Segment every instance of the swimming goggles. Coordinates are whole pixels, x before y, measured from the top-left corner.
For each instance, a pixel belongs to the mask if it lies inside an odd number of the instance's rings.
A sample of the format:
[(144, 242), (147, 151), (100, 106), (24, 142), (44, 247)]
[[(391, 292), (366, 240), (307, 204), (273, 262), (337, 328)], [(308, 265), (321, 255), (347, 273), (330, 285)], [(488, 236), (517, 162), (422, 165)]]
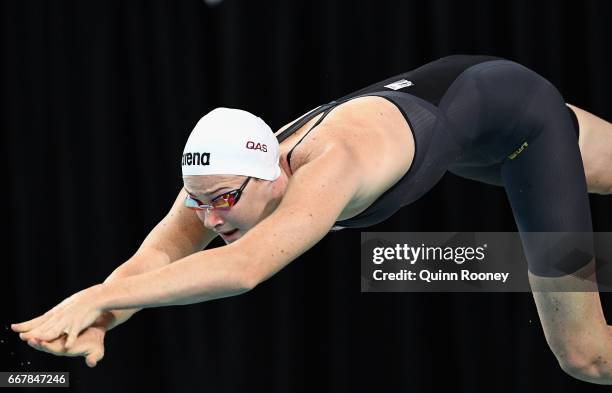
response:
[(188, 194), (185, 200), (185, 207), (196, 210), (215, 210), (213, 209), (228, 210), (237, 203), (244, 189), (251, 178), (252, 177), (248, 177), (244, 183), (242, 184), (240, 188), (222, 194), (212, 199), (210, 204), (206, 204)]

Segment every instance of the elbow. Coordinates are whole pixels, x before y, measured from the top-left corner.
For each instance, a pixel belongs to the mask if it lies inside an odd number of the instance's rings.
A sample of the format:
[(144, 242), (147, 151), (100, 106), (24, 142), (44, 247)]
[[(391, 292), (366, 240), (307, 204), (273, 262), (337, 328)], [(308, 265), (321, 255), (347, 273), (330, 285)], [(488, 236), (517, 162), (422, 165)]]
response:
[(241, 282), (240, 288), (242, 293), (250, 291), (256, 287), (261, 281), (255, 274), (248, 273), (243, 275)]
[(233, 272), (233, 273), (225, 275), (223, 283), (219, 282), (219, 293), (222, 294), (221, 297), (231, 296), (235, 296), (243, 294), (252, 290), (256, 285), (256, 281), (252, 279), (249, 275), (247, 275), (242, 272)]
[(264, 281), (268, 278), (267, 274), (268, 268), (266, 264), (256, 262), (258, 259), (252, 258), (239, 266), (240, 275), (240, 285), (244, 292), (247, 292), (254, 289), (258, 285)]
[(585, 351), (581, 348), (577, 349), (567, 350), (562, 353), (555, 354), (562, 370), (570, 376), (579, 380), (591, 383), (608, 385), (612, 383), (612, 370), (606, 359), (599, 355)]
[(242, 268), (240, 273), (235, 276), (239, 278), (237, 284), (240, 293), (248, 292), (255, 288), (261, 281), (258, 276), (253, 270), (249, 268)]
[(582, 360), (578, 361), (558, 361), (563, 371), (573, 378), (586, 382), (605, 385), (612, 385), (612, 374), (609, 367), (603, 367), (598, 364), (597, 360)]
[[(224, 272), (223, 276), (225, 279), (225, 287), (233, 293), (233, 295), (239, 295), (250, 291), (261, 282), (258, 278), (255, 271), (252, 258), (241, 252), (240, 255), (244, 255), (246, 258), (228, 266), (230, 269)], [(234, 245), (230, 245), (223, 248), (231, 247)]]

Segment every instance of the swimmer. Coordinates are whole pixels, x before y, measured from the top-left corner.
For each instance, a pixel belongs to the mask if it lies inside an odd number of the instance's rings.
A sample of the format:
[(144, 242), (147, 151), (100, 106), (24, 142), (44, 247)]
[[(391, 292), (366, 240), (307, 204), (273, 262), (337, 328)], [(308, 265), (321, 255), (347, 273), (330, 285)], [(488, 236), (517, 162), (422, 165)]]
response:
[[(189, 304), (246, 293), (307, 251), (331, 231), (347, 228), (364, 228), (380, 222), (427, 193), (446, 172), (505, 188), (526, 251), (531, 288), (564, 288), (582, 285), (584, 292), (533, 292), (547, 342), (563, 370), (575, 378), (599, 384), (612, 384), (612, 331), (604, 317), (595, 282), (582, 280), (581, 273), (591, 270), (595, 261), (590, 252), (577, 256), (562, 267), (549, 262), (558, 250), (553, 246), (544, 250), (530, 237), (529, 232), (592, 232), (588, 193), (609, 194), (612, 189), (612, 124), (566, 102), (555, 87), (537, 73), (513, 61), (491, 56), (456, 55), (445, 57), (408, 72), (390, 78), (316, 108), (274, 133), (263, 120), (245, 111), (218, 107), (200, 119), (187, 140), (182, 157), (183, 186), (169, 212), (145, 239), (135, 254), (103, 282), (74, 294), (43, 315), (12, 327), (35, 348), (57, 354), (84, 355), (91, 367), (102, 358), (104, 334), (143, 308)], [(592, 251), (591, 237), (568, 237), (569, 245)], [(206, 250), (206, 246), (219, 235), (227, 245)]]

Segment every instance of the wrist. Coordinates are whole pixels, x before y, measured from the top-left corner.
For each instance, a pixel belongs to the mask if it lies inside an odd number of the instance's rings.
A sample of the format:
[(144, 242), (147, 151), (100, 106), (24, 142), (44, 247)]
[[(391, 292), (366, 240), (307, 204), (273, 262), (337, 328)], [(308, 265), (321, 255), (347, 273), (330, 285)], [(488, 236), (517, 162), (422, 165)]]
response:
[(99, 328), (104, 331), (108, 331), (114, 327), (117, 320), (117, 318), (112, 311), (108, 310), (109, 311), (102, 311), (102, 314), (98, 318), (91, 326), (97, 328)]
[(93, 300), (97, 308), (103, 312), (108, 311), (112, 309), (112, 307), (109, 307), (109, 287), (108, 283), (103, 283), (95, 285), (96, 289)]

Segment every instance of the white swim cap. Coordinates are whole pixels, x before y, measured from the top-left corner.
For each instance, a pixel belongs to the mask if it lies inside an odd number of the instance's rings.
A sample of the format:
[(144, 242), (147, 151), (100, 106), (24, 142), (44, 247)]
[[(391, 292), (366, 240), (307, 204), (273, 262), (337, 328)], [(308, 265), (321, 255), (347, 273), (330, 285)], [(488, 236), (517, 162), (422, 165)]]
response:
[(184, 148), (182, 159), (182, 176), (195, 175), (241, 175), (254, 177), (267, 180), (275, 180), (280, 174), (278, 140), (269, 126), (260, 118), (246, 111), (227, 108), (216, 108), (201, 118), (191, 133)]

